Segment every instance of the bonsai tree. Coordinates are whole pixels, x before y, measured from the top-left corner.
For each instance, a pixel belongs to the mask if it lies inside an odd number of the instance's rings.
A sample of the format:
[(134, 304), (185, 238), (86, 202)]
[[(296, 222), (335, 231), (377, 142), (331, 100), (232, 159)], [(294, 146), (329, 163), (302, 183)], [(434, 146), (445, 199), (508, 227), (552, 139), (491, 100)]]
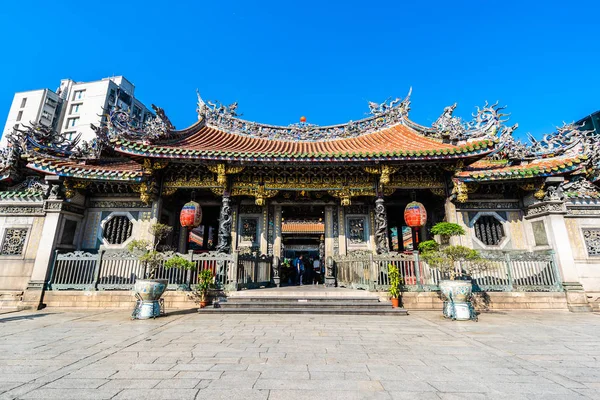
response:
[(149, 231), (154, 237), (153, 241), (143, 240), (133, 240), (128, 244), (127, 249), (131, 252), (137, 255), (145, 270), (145, 279), (154, 279), (157, 269), (166, 258), (166, 255), (157, 250), (159, 243), (169, 235), (172, 231), (172, 227), (160, 223), (156, 223), (150, 226)]
[(482, 257), (478, 251), (461, 245), (448, 245), (450, 237), (464, 235), (466, 231), (459, 225), (454, 223), (442, 222), (435, 225), (431, 230), (432, 233), (441, 237), (441, 244), (433, 240), (425, 241), (419, 244), (418, 248), (421, 253), (421, 258), (428, 263), (430, 267), (437, 269), (451, 280), (455, 279), (458, 273), (462, 274), (464, 272), (468, 275), (475, 273), (484, 271), (490, 269), (490, 264)]
[(170, 258), (164, 263), (164, 267), (165, 269), (176, 268), (186, 270), (194, 270), (195, 268), (195, 263), (184, 258), (178, 255), (173, 256), (175, 257)]
[(441, 222), (434, 225), (431, 230), (431, 233), (435, 235), (439, 235), (441, 239), (442, 244), (445, 245), (449, 244), (450, 237), (456, 236), (460, 236), (465, 234), (463, 227), (458, 224), (454, 223), (445, 222)]

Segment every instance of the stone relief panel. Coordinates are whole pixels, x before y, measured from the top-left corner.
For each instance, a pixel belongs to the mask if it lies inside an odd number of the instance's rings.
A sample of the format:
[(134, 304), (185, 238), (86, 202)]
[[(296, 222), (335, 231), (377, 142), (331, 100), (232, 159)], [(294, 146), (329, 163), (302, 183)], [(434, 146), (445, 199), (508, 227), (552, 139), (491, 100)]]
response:
[(348, 241), (351, 244), (365, 244), (367, 239), (366, 234), (366, 217), (348, 217), (348, 225), (347, 229)]
[(583, 228), (582, 231), (587, 251), (589, 257), (600, 257), (600, 228)]
[(4, 235), (0, 249), (0, 255), (5, 256), (22, 256), (24, 253), (24, 249), (26, 241), (29, 228), (5, 228)]
[(83, 249), (97, 249), (99, 245), (97, 235), (98, 228), (101, 222), (101, 212), (94, 212), (90, 211), (87, 215), (83, 237), (81, 245)]
[(258, 244), (258, 218), (254, 217), (242, 217), (241, 222), (240, 239), (243, 244), (254, 246)]

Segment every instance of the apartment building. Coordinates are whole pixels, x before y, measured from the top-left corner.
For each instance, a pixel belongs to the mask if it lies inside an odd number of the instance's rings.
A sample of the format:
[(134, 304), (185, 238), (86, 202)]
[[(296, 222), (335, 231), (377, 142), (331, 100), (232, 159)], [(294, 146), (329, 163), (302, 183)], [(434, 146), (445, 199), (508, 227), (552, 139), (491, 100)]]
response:
[(15, 93), (11, 107), (0, 140), (0, 146), (6, 145), (6, 135), (12, 131), (14, 127), (38, 123), (46, 127), (50, 127), (60, 133), (74, 137), (81, 132), (83, 140), (91, 140), (96, 136), (90, 124), (98, 126), (110, 106), (117, 105), (122, 109), (129, 110), (133, 119), (141, 124), (152, 114), (145, 105), (134, 97), (135, 86), (122, 76), (117, 76), (89, 82), (79, 82), (69, 79), (62, 79), (57, 90), (43, 89)]

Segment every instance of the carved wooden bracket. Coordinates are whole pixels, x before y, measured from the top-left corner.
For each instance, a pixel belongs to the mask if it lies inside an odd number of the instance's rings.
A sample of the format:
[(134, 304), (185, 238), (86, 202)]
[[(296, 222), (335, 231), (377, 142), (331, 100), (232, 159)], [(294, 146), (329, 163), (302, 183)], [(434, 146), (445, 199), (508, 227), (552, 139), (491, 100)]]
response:
[(243, 171), (245, 167), (243, 166), (230, 166), (222, 163), (214, 165), (207, 165), (207, 168), (212, 172), (217, 174), (217, 180), (218, 184), (225, 187), (227, 184), (227, 175), (231, 175), (239, 173)]

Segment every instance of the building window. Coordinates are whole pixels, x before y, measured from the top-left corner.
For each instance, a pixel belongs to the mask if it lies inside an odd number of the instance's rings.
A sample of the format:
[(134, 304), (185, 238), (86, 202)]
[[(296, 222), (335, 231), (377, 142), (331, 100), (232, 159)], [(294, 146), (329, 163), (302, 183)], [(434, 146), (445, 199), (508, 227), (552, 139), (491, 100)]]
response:
[(75, 131), (67, 131), (63, 133), (69, 141), (72, 141), (74, 137), (75, 137), (77, 132)]
[(57, 101), (51, 98), (47, 98), (45, 102), (45, 104), (52, 108), (56, 108), (57, 104)]
[(79, 111), (81, 104), (72, 104), (71, 107), (70, 114), (74, 114), (79, 113)]
[(52, 120), (53, 115), (46, 111), (42, 111), (41, 117), (44, 118), (49, 121), (53, 121)]
[(596, 228), (597, 229), (584, 229), (582, 230), (587, 250), (588, 256), (600, 256), (600, 229)]
[(25, 107), (27, 102), (27, 98), (23, 98), (21, 102), (21, 108), (24, 108)]
[(76, 126), (79, 120), (79, 117), (76, 117), (72, 118), (68, 118), (67, 121), (66, 128), (72, 127)]
[(476, 237), (484, 244), (488, 246), (494, 246), (499, 244), (505, 238), (505, 234), (502, 222), (494, 216), (488, 215), (483, 215), (478, 218), (473, 225)]
[(76, 90), (75, 92), (74, 90), (73, 100), (80, 100), (84, 98), (85, 96), (85, 90)]
[(532, 226), (534, 239), (536, 247), (537, 246), (546, 246), (549, 244), (547, 236), (545, 229), (545, 226), (543, 221), (534, 221), (536, 222), (532, 222)]
[(5, 231), (4, 236), (0, 250), (0, 255), (22, 255), (28, 231), (28, 228), (7, 228)]
[(23, 110), (19, 111), (16, 119), (17, 122), (21, 121), (23, 115), (23, 111), (21, 111)]
[(348, 218), (348, 239), (350, 243), (355, 244), (363, 243), (366, 241), (365, 218), (357, 218)]
[(126, 216), (114, 216), (106, 222), (103, 231), (103, 238), (110, 244), (122, 244), (132, 235), (133, 225), (132, 221)]
[(242, 218), (241, 222), (242, 224), (241, 234), (241, 238), (243, 242), (249, 242), (253, 244), (257, 244), (258, 230), (258, 218)]

